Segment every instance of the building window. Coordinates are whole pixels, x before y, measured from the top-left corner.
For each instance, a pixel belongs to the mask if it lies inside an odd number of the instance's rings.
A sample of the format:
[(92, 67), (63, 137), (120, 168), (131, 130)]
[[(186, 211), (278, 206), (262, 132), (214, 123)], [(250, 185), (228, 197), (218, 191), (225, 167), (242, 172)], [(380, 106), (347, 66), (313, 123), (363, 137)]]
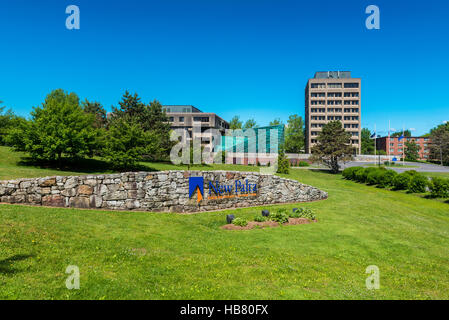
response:
[(328, 88), (342, 88), (342, 83), (328, 83)]
[(209, 117), (194, 117), (194, 119), (192, 119), (196, 122), (209, 122)]
[(169, 117), (169, 121), (172, 122), (174, 122), (174, 117)]
[(344, 86), (344, 88), (359, 88), (359, 84), (357, 83), (345, 83)]
[(325, 88), (325, 83), (312, 83), (311, 86), (311, 88)]
[(179, 117), (179, 122), (184, 122), (184, 117)]

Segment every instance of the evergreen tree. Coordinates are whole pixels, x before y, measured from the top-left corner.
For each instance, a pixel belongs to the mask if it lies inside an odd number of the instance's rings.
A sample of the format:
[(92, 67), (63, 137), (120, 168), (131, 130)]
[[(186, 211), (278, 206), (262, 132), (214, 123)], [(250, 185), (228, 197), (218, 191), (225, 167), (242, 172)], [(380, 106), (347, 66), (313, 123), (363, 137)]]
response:
[(431, 158), (439, 161), (441, 165), (449, 165), (449, 123), (445, 123), (431, 130), (430, 134), (431, 144)]
[(137, 121), (124, 118), (116, 118), (111, 121), (110, 126), (106, 134), (105, 144), (103, 152), (104, 157), (111, 165), (114, 169), (135, 169), (139, 161), (143, 160), (143, 156), (154, 151), (157, 146), (157, 141), (151, 132), (145, 132)]
[(278, 166), (277, 173), (288, 174), (289, 172), (290, 164), (288, 159), (285, 154), (285, 151), (283, 146), (281, 146), (278, 155)]
[(409, 141), (405, 142), (405, 147), (404, 154), (405, 152), (405, 157), (407, 160), (414, 161), (418, 160), (420, 147), (412, 140), (413, 141)]
[(106, 127), (107, 121), (107, 115), (106, 111), (103, 107), (99, 102), (91, 102), (86, 99), (83, 103), (82, 101), (82, 106), (85, 113), (92, 114), (95, 116), (94, 127), (97, 128), (102, 128)]
[(339, 161), (347, 161), (352, 159), (355, 151), (351, 144), (351, 134), (345, 131), (340, 121), (332, 121), (323, 126), (323, 128), (317, 139), (317, 143), (311, 148), (312, 155), (311, 160), (322, 163), (331, 169), (331, 173), (338, 173), (340, 168)]

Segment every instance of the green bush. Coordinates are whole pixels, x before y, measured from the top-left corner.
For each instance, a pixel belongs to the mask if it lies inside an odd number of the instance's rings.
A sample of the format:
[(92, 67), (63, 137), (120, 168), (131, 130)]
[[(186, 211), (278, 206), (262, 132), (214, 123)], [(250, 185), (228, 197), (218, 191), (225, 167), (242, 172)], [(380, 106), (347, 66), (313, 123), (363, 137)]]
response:
[(366, 179), (367, 174), (367, 169), (362, 167), (361, 167), (356, 170), (355, 169), (354, 176), (354, 180), (358, 182), (364, 183)]
[(268, 220), (267, 217), (261, 216), (262, 215), (257, 215), (256, 217), (255, 215), (254, 221), (259, 222), (264, 222)]
[(308, 162), (304, 161), (299, 161), (297, 165), (299, 167), (309, 167), (310, 165)]
[(289, 214), (287, 214), (286, 209), (281, 209), (276, 212), (271, 213), (269, 217), (270, 219), (271, 220), (277, 222), (281, 224), (288, 222), (289, 216)]
[(343, 170), (342, 175), (345, 179), (350, 180), (354, 180), (355, 178), (355, 172), (360, 169), (362, 168), (360, 167), (350, 167)]
[(316, 218), (315, 213), (312, 209), (306, 208), (300, 208), (294, 212), (290, 213), (290, 218), (305, 218), (313, 220), (317, 219)]
[(407, 174), (411, 176), (415, 176), (420, 174), (415, 170), (408, 170), (403, 173)]
[(396, 175), (397, 177), (397, 172), (393, 170), (385, 170), (378, 179), (378, 186), (384, 188), (388, 187), (393, 186), (393, 181), (395, 177)]
[(417, 175), (413, 175), (409, 184), (409, 186), (408, 191), (412, 193), (422, 193), (426, 192), (426, 188), (428, 185), (428, 178), (420, 174), (415, 174)]
[(234, 225), (243, 227), (248, 225), (248, 223), (246, 219), (238, 217), (239, 218), (235, 218), (232, 222), (233, 225), (234, 223)]
[(433, 177), (429, 185), (429, 187), (431, 192), (431, 196), (435, 198), (449, 198), (449, 179), (445, 179), (437, 177)]
[(366, 183), (370, 185), (378, 185), (381, 180), (382, 175), (387, 171), (384, 169), (377, 168), (373, 170), (370, 170), (366, 179)]
[(409, 186), (411, 179), (411, 175), (405, 172), (397, 175), (396, 176), (393, 181), (393, 186), (395, 190), (406, 190), (410, 187)]

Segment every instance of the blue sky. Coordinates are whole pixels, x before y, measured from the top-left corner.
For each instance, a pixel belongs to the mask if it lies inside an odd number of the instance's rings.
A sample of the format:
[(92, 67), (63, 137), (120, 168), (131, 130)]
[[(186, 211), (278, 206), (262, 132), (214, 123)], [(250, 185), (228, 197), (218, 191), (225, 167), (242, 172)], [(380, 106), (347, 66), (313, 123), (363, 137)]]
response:
[[(27, 115), (33, 106), (38, 106), (52, 89), (61, 88), (78, 94), (81, 99), (97, 100), (107, 108), (117, 104), (125, 90), (136, 92), (147, 102), (156, 99), (165, 104), (192, 104), (204, 111), (216, 113), (228, 120), (235, 114), (243, 119), (254, 118), (262, 126), (276, 117), (286, 121), (291, 114), (304, 115), (304, 88), (308, 78), (313, 77), (315, 71), (350, 70), (354, 77), (362, 77), (362, 126), (387, 131), (389, 118), (393, 128), (416, 128), (415, 134), (420, 135), (449, 118), (448, 78), (449, 74), (449, 23), (447, 19), (449, 4), (444, 0), (408, 1), (395, 0), (347, 1), (183, 0), (138, 1), (96, 0), (45, 0), (41, 1), (0, 0), (0, 99), (18, 114)], [(365, 29), (365, 8), (372, 3), (380, 7), (381, 14), (381, 30)], [(81, 12), (81, 30), (67, 30), (65, 8), (70, 4), (78, 5)]]

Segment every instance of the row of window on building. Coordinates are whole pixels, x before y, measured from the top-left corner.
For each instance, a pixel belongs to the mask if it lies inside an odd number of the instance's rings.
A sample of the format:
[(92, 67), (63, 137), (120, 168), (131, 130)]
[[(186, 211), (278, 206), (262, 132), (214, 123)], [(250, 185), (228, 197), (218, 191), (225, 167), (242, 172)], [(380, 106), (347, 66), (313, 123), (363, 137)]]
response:
[[(344, 100), (346, 101), (338, 100), (327, 100), (327, 105), (359, 105), (359, 100)], [(324, 105), (326, 104), (326, 100), (311, 100), (311, 105)]]
[[(345, 97), (359, 97), (359, 92), (344, 92), (343, 95)], [(342, 92), (328, 92), (327, 95), (327, 97), (342, 97)], [(326, 93), (322, 92), (312, 92), (311, 95), (311, 97), (326, 97)]]
[[(334, 121), (338, 120), (353, 121), (358, 121), (360, 117), (356, 116), (343, 116), (345, 117), (339, 116), (327, 116), (327, 120)], [(326, 116), (311, 116), (311, 120), (315, 120), (324, 121), (326, 120)]]
[[(359, 144), (359, 140), (355, 139), (351, 139), (351, 144), (353, 145), (357, 145)], [(311, 139), (311, 143), (314, 144), (316, 144), (318, 142), (317, 139)]]
[[(356, 136), (357, 138), (359, 136), (359, 132), (357, 131), (349, 131), (347, 132), (351, 133), (352, 136)], [(318, 136), (320, 133), (320, 131), (311, 131), (311, 136)]]
[[(359, 83), (345, 82), (347, 83), (327, 83), (327, 88), (359, 88)], [(311, 88), (326, 88), (326, 83), (312, 83), (311, 86)]]
[[(325, 113), (327, 109), (323, 108), (311, 108), (311, 112), (314, 113)], [(329, 113), (340, 113), (344, 110), (341, 108), (328, 108), (327, 111)], [(356, 108), (345, 108), (344, 111), (346, 113), (358, 113), (360, 109)]]
[[(208, 122), (210, 121), (209, 117), (193, 117), (193, 121), (196, 122)], [(185, 122), (185, 117), (181, 116), (182, 117), (178, 117), (178, 122), (182, 123)], [(169, 116), (169, 122), (174, 122), (175, 120), (175, 118), (171, 116), (170, 118)]]

